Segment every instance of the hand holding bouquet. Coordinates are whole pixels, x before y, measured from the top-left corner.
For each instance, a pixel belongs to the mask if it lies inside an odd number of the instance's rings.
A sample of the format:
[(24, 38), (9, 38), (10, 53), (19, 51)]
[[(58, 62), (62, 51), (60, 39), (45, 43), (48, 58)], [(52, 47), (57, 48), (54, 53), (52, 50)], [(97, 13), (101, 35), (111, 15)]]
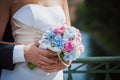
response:
[(74, 27), (66, 25), (58, 25), (54, 27), (52, 27), (50, 28), (45, 35), (44, 34), (41, 40), (39, 40), (40, 45), (39, 47), (44, 49), (48, 49), (52, 51), (56, 52), (59, 58), (63, 63), (64, 64), (66, 65), (65, 61), (74, 60), (76, 60), (80, 55), (82, 51), (83, 53), (84, 48), (82, 42), (81, 34), (79, 30)]

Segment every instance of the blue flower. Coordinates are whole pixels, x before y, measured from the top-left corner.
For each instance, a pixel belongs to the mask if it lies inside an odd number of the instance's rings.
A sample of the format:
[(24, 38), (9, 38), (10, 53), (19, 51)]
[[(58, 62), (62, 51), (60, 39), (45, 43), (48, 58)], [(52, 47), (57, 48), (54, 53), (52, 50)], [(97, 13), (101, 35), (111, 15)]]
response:
[(54, 36), (51, 40), (51, 44), (53, 47), (57, 47), (61, 49), (63, 48), (63, 40), (61, 36), (59, 35)]
[(74, 60), (80, 56), (79, 54), (76, 54), (76, 51), (71, 51), (69, 54), (64, 56), (64, 60), (66, 61), (70, 60)]
[(57, 35), (53, 32), (48, 32), (45, 36), (46, 39), (50, 41)]

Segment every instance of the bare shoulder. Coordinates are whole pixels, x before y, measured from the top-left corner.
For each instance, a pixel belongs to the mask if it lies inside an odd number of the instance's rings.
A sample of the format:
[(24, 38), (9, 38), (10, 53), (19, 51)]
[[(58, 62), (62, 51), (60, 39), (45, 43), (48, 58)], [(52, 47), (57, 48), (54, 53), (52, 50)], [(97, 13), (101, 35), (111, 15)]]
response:
[(69, 12), (68, 1), (69, 0), (61, 0), (62, 5), (64, 12), (66, 16), (66, 24), (71, 25)]

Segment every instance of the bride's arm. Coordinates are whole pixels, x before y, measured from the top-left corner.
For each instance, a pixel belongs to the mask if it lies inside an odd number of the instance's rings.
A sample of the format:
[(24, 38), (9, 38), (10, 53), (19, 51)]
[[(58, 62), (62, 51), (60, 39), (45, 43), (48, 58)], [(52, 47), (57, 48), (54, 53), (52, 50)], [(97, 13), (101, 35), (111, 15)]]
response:
[(66, 0), (61, 0), (61, 4), (65, 14), (66, 18), (66, 24), (71, 25), (70, 17), (68, 5), (68, 1)]

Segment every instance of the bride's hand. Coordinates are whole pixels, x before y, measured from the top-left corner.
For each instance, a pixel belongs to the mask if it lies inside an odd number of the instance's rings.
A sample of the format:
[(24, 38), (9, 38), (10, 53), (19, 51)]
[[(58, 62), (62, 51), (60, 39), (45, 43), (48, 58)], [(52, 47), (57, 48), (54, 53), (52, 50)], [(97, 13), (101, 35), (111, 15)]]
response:
[[(50, 73), (55, 72), (61, 70), (62, 70), (68, 67), (69, 66), (64, 65), (62, 61), (59, 60), (57, 64), (52, 64), (48, 66), (41, 66), (40, 68), (44, 71)], [(67, 61), (66, 64), (69, 65), (73, 62), (71, 61)]]

